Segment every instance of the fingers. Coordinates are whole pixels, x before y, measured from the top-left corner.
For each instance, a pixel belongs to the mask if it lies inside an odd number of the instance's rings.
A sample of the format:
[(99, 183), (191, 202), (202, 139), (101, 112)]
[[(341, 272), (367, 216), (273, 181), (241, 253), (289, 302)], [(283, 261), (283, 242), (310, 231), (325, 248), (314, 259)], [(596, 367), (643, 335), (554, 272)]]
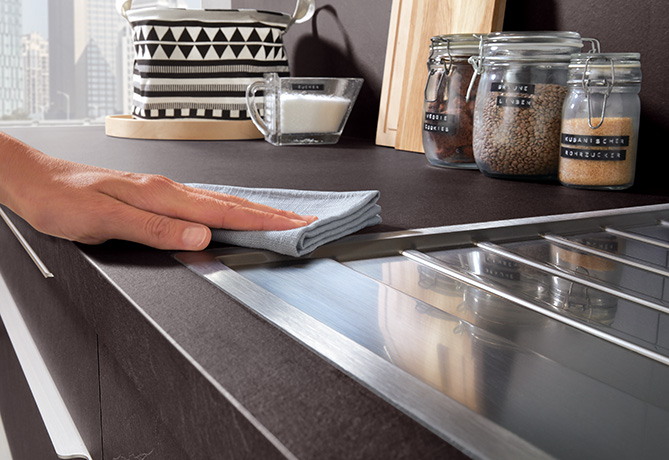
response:
[(318, 219), (314, 216), (302, 216), (290, 211), (280, 210), (235, 196), (189, 187), (161, 176), (149, 175), (136, 175), (128, 174), (126, 180), (105, 182), (105, 193), (131, 205), (150, 212), (192, 222), (197, 222), (215, 228), (223, 228), (235, 230), (287, 230), (307, 225)]
[(280, 210), (233, 196), (221, 194), (213, 195), (209, 193), (200, 194), (200, 190), (193, 189), (184, 191), (173, 203), (177, 204), (183, 199), (183, 206), (175, 211), (177, 216), (184, 219), (204, 223), (214, 228), (222, 228), (234, 230), (254, 230), (277, 231), (293, 229), (307, 225), (314, 220), (310, 217), (304, 217), (289, 211)]
[(211, 240), (211, 231), (207, 226), (148, 212), (119, 203), (121, 207), (117, 212), (108, 214), (105, 220), (105, 229), (97, 232), (103, 234), (105, 239), (118, 239), (130, 241), (153, 247), (158, 249), (195, 251), (205, 249)]
[(242, 205), (243, 207), (285, 216), (292, 219), (302, 220), (306, 220), (310, 223), (318, 219), (314, 216), (303, 216), (291, 211), (278, 209), (262, 204), (250, 201), (250, 200), (233, 195), (226, 194), (209, 190), (196, 188), (177, 183), (182, 190), (186, 190), (197, 195), (210, 197), (216, 200)]
[(218, 221), (211, 225), (215, 228), (222, 228), (234, 230), (250, 230), (277, 231), (288, 230), (305, 226), (309, 223), (307, 219), (299, 217), (297, 218), (289, 218), (282, 214), (269, 211), (259, 210), (251, 207), (247, 207), (242, 204), (223, 202), (218, 205)]

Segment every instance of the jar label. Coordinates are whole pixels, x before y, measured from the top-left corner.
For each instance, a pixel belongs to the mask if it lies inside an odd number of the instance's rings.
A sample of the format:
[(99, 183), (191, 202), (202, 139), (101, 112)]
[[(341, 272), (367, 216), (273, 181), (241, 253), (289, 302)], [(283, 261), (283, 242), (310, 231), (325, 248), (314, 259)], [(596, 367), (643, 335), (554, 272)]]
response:
[(491, 92), (501, 92), (519, 94), (534, 94), (535, 90), (535, 84), (514, 83), (504, 82), (506, 83), (499, 82), (495, 82), (491, 84)]
[(625, 147), (629, 146), (629, 142), (630, 136), (602, 136), (580, 135), (561, 133), (561, 143), (568, 145), (590, 146), (605, 147)]
[(323, 84), (311, 83), (293, 83), (290, 88), (294, 91), (310, 91), (323, 92), (325, 89)]
[(604, 241), (600, 241), (592, 239), (583, 239), (578, 241), (584, 245), (589, 247), (613, 253), (617, 253), (619, 248), (618, 240)]
[(451, 135), (456, 135), (457, 120), (456, 116), (449, 114), (426, 112), (425, 115), (423, 130), (427, 132), (433, 132)]
[(583, 149), (575, 149), (562, 146), (561, 149), (561, 157), (569, 159), (600, 161), (624, 161), (626, 158), (626, 149), (616, 150), (605, 150)]
[(513, 261), (496, 257), (490, 257), (487, 253), (481, 266), (482, 273), (496, 278), (516, 281), (520, 280), (519, 264)]
[(509, 107), (528, 108), (532, 107), (532, 99), (528, 97), (512, 96), (497, 96), (496, 101), (496, 107)]
[(520, 273), (516, 271), (503, 270), (495, 267), (483, 266), (482, 269), (483, 274), (491, 276), (495, 278), (516, 281), (520, 280)]

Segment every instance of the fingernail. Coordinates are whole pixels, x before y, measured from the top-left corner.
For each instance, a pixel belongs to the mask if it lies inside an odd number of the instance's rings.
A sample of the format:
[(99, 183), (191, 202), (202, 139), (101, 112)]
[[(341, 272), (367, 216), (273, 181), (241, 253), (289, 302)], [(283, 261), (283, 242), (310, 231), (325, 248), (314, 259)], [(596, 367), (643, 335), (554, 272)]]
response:
[(308, 225), (308, 223), (306, 220), (296, 219), (289, 219), (296, 227), (300, 227)]
[(208, 236), (208, 232), (206, 228), (201, 226), (192, 226), (185, 229), (182, 236), (182, 241), (184, 245), (188, 248), (199, 249), (203, 247)]

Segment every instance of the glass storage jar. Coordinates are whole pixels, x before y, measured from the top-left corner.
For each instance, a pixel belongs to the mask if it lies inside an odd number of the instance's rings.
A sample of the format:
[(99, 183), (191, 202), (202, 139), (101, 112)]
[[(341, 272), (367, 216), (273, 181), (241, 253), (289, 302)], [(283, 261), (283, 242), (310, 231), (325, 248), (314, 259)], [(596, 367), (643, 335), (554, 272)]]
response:
[(563, 185), (578, 188), (620, 190), (633, 186), (635, 176), (640, 110), (639, 94), (641, 82), (640, 54), (636, 53), (584, 53), (573, 56), (569, 67), (568, 90), (563, 109), (559, 169), (559, 180)]
[(431, 37), (430, 54), (427, 65), (429, 71), (425, 87), (423, 119), (423, 146), (426, 157), (432, 166), (477, 169), (473, 154), (472, 140), (473, 118), (475, 95), (467, 99), (467, 89), (474, 71), (468, 60), (473, 55), (478, 53), (480, 35), (468, 34), (454, 34)]
[(559, 157), (561, 117), (563, 103), (566, 92), (567, 73), (571, 55), (580, 51), (584, 42), (577, 32), (499, 32), (489, 34), (482, 40), (479, 55), (470, 60), (480, 78), (473, 125), (474, 155), (478, 169), (486, 176), (503, 178), (547, 180), (557, 178)]

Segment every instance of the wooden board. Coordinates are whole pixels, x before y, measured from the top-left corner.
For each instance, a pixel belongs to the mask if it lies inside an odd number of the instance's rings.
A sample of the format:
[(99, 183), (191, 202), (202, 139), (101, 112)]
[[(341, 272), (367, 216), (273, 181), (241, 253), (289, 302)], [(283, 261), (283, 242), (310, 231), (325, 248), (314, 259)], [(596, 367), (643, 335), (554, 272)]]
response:
[(429, 54), (430, 38), (436, 35), (462, 33), (485, 33), (502, 30), (506, 0), (393, 0), (389, 30), (376, 140), (376, 144), (394, 147), (401, 150), (423, 152), (422, 141), (422, 125), (423, 95), (427, 74), (427, 61)]
[(379, 114), (377, 127), (376, 144), (394, 147), (399, 118), (399, 111), (401, 107), (402, 83), (407, 54), (412, 5), (412, 0), (393, 0), (388, 35)]
[(141, 139), (186, 140), (226, 140), (261, 139), (264, 137), (250, 120), (233, 121), (227, 120), (223, 121), (205, 120), (152, 120), (136, 119), (129, 115), (106, 116), (105, 125), (105, 132), (108, 136)]

